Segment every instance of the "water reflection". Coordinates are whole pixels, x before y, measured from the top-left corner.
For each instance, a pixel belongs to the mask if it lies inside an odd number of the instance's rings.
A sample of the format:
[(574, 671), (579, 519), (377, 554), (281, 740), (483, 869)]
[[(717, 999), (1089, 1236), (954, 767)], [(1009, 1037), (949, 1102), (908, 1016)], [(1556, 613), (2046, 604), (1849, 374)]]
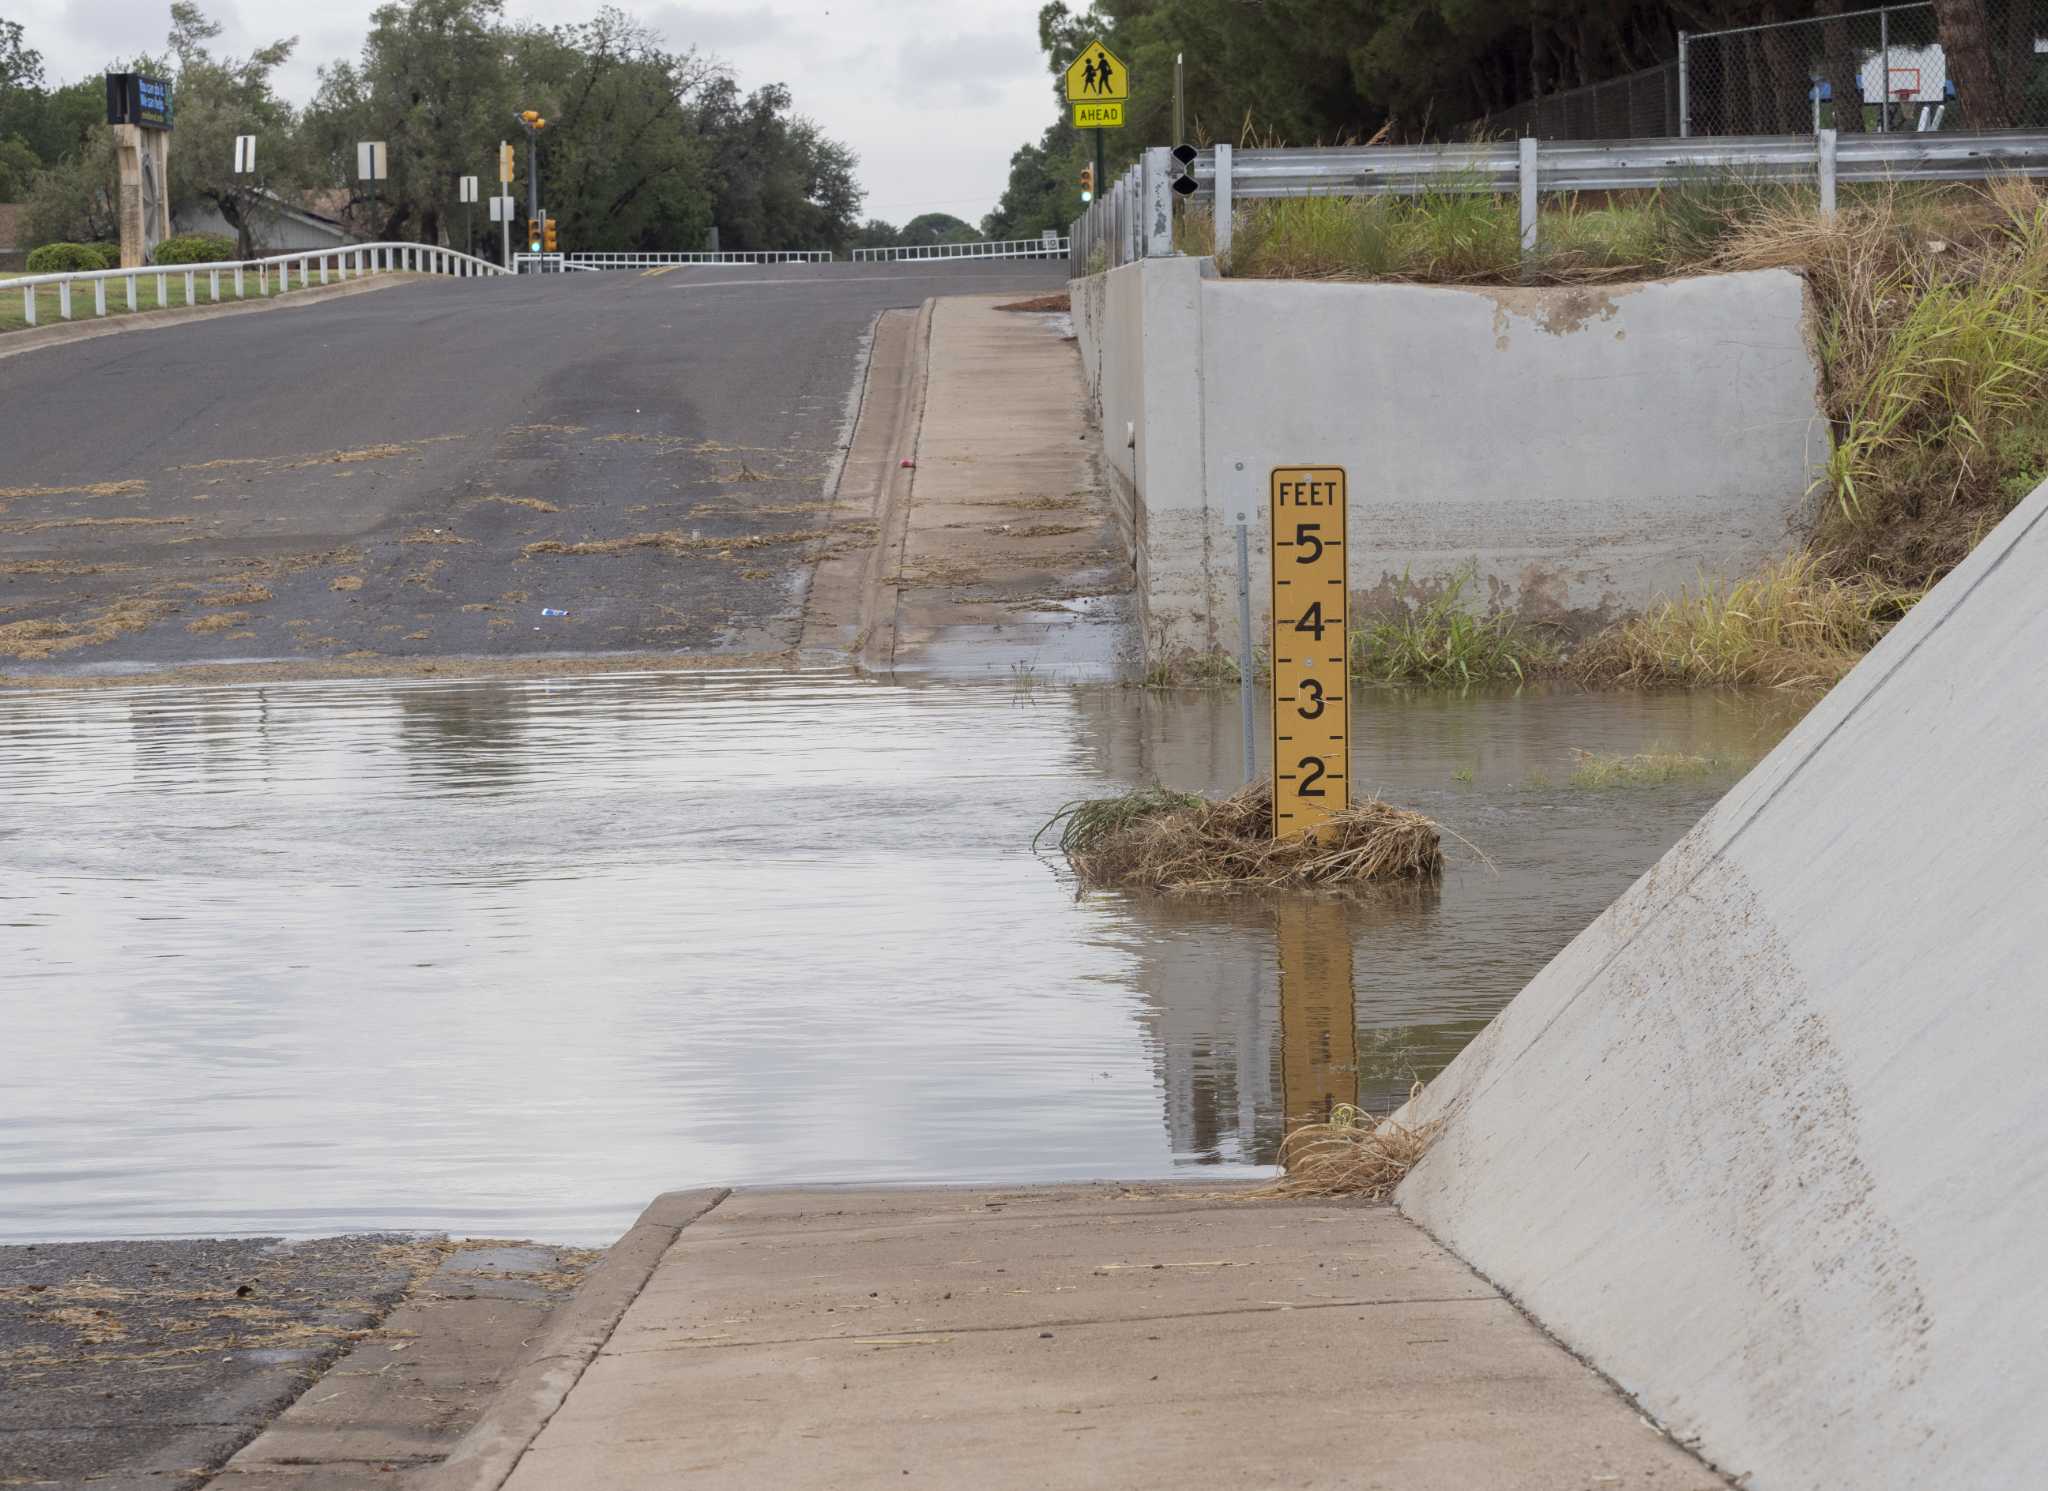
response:
[(1552, 695), (1363, 700), (1354, 720), (1354, 775), (1484, 844), (1497, 870), (1457, 846), (1441, 891), (1353, 901), (1077, 897), (1027, 841), (1058, 802), (1153, 779), (1215, 790), (1239, 780), (1235, 699), (1141, 692), (901, 687), (824, 674), (727, 674), (537, 682), (333, 684), (26, 694), (0, 698), (0, 1013), (0, 1234), (14, 1238), (426, 1226), (602, 1240), (659, 1189), (712, 1182), (1045, 1179), (1169, 1174), (1176, 1166), (1269, 1164), (1287, 1121), (1353, 1098), (1381, 1108), (1436, 1071), (1535, 970), (1696, 818), (1724, 781), (1605, 795), (1531, 783), (1580, 748), (1754, 754), (1776, 728), (1739, 703)]

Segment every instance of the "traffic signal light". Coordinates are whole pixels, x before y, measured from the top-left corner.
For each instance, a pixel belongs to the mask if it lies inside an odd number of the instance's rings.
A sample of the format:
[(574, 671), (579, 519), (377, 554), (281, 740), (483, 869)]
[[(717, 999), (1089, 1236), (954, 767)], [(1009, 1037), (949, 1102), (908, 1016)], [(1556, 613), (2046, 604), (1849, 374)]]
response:
[(543, 239), (546, 253), (553, 254), (559, 252), (557, 234), (557, 221), (551, 217), (543, 219)]
[(529, 252), (537, 254), (543, 252), (543, 218), (529, 218), (527, 236), (529, 244)]
[(535, 110), (528, 109), (521, 112), (519, 117), (529, 129), (537, 131), (545, 128), (546, 120)]
[(1093, 200), (1095, 181), (1095, 175), (1093, 166), (1089, 165), (1082, 168), (1080, 177), (1081, 185), (1081, 197), (1083, 202), (1089, 202)]

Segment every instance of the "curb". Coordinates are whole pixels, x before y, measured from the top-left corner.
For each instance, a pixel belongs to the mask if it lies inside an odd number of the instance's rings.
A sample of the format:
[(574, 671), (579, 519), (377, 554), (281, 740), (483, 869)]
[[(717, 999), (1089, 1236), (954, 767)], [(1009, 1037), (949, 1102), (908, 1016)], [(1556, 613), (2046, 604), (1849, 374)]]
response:
[(861, 646), (855, 660), (865, 669), (886, 674), (892, 671), (897, 638), (898, 587), (886, 582), (889, 575), (900, 575), (908, 538), (910, 499), (915, 480), (915, 466), (903, 467), (902, 460), (915, 460), (929, 388), (930, 362), (929, 350), (936, 297), (924, 299), (912, 330), (908, 377), (909, 395), (898, 410), (888, 441), (891, 459), (882, 486), (875, 516), (877, 539), (863, 592), (861, 611)]
[[(0, 335), (0, 360), (51, 347), (68, 345), (101, 337), (210, 320), (221, 317), (285, 309), (394, 288), (430, 277), (399, 271), (383, 271), (377, 278), (307, 288), (255, 301), (168, 307), (83, 321), (77, 320)], [(6, 282), (0, 280), (0, 293), (5, 293)]]
[(626, 1234), (612, 1246), (540, 1339), (532, 1355), (516, 1370), (478, 1421), (422, 1483), (433, 1491), (498, 1491), (576, 1385), (682, 1230), (720, 1204), (731, 1192), (726, 1188), (663, 1193), (656, 1197)]

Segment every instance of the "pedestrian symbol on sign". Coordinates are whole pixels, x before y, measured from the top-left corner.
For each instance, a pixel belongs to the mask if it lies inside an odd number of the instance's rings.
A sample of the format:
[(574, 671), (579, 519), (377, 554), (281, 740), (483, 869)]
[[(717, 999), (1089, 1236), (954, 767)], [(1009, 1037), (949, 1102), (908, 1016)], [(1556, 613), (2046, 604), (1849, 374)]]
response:
[(1127, 68), (1098, 42), (1091, 42), (1068, 67), (1065, 74), (1065, 94), (1070, 102), (1124, 101), (1129, 97), (1129, 78)]

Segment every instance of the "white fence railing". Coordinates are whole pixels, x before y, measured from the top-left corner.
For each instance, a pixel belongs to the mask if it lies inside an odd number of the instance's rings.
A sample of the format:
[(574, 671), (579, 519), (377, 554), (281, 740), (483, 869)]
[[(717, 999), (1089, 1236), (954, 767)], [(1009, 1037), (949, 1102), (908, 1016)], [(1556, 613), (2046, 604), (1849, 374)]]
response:
[(1070, 246), (1067, 238), (1055, 236), (1050, 238), (998, 241), (985, 241), (874, 248), (857, 248), (851, 251), (855, 262), (922, 261), (964, 259), (1033, 259), (1070, 257)]
[[(1670, 187), (1722, 178), (1816, 186), (1821, 211), (1834, 210), (1837, 184), (1895, 181), (1971, 181), (2003, 176), (2048, 177), (2048, 130), (1839, 135), (1824, 129), (1816, 135), (1722, 136), (1620, 141), (1539, 141), (1534, 138), (1464, 144), (1240, 150), (1222, 144), (1197, 155), (1190, 169), (1196, 198), (1212, 205), (1217, 255), (1229, 254), (1237, 198), (1442, 193), (1489, 193), (1518, 196), (1523, 248), (1537, 248), (1538, 206), (1542, 193)], [(1115, 181), (1073, 226), (1070, 265), (1075, 276), (1173, 251), (1171, 204), (1174, 167), (1169, 150), (1154, 147)]]
[(122, 269), (34, 274), (0, 282), (0, 289), (22, 291), (25, 320), (31, 325), (37, 324), (39, 289), (56, 285), (60, 319), (73, 319), (73, 288), (90, 286), (96, 316), (108, 316), (108, 284), (118, 282), (124, 287), (127, 311), (138, 311), (137, 281), (155, 279), (156, 309), (175, 305), (170, 281), (182, 280), (183, 306), (199, 305), (198, 281), (204, 275), (210, 302), (223, 301), (223, 275), (233, 299), (245, 299), (249, 278), (255, 278), (258, 295), (269, 297), (274, 274), (279, 294), (292, 288), (295, 271), (299, 287), (330, 283), (330, 268), (335, 279), (345, 280), (379, 272), (410, 272), (464, 277), (508, 274), (505, 268), (457, 251), (414, 243), (384, 242), (284, 254), (246, 261), (219, 261)]
[(833, 258), (831, 250), (803, 250), (799, 251), (739, 251), (712, 253), (656, 252), (580, 252), (566, 255), (570, 268), (623, 269), (690, 265), (812, 263), (830, 262)]

